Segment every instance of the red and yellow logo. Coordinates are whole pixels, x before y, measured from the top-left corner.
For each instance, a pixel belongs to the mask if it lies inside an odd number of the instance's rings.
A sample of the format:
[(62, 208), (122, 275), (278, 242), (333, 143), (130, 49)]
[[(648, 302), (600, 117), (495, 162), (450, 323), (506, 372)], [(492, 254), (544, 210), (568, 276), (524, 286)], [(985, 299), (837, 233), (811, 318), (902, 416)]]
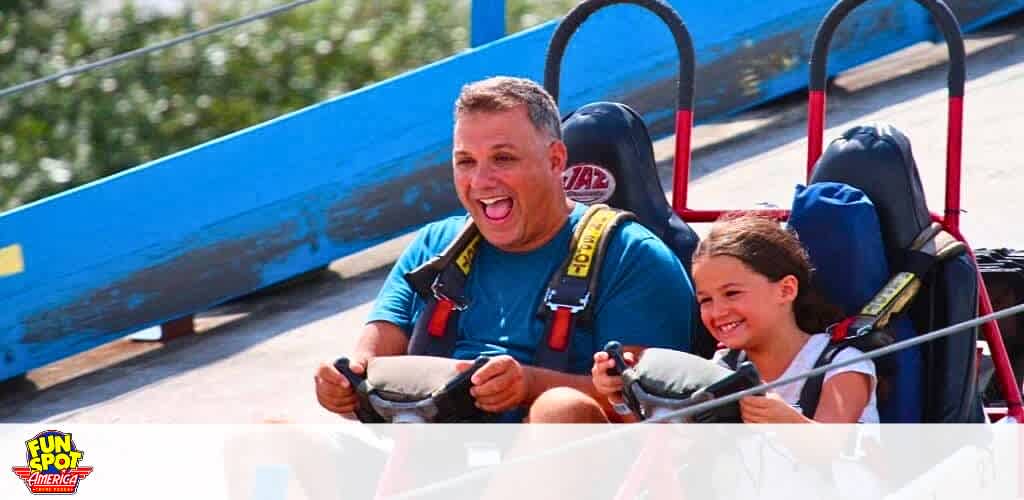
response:
[(601, 166), (592, 164), (577, 164), (567, 168), (563, 174), (563, 186), (568, 197), (575, 201), (586, 204), (602, 203), (610, 199), (615, 192), (616, 180), (611, 171)]
[(26, 454), (27, 466), (16, 466), (11, 468), (17, 476), (22, 479), (32, 494), (75, 494), (80, 480), (86, 477), (93, 471), (93, 467), (80, 465), (84, 453), (76, 448), (71, 434), (53, 430), (49, 430), (40, 433), (26, 442)]

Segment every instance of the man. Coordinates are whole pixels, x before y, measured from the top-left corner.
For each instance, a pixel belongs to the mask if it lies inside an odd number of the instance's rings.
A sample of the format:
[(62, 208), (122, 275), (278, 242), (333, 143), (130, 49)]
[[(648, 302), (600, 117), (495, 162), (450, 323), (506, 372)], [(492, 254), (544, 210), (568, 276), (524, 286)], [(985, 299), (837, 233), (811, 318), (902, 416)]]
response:
[[(497, 77), (466, 85), (455, 103), (453, 174), (457, 195), (483, 237), (465, 287), (471, 305), (460, 313), (454, 359), (471, 360), (484, 353), (493, 358), (472, 377), (473, 395), (479, 408), (521, 420), (526, 409), (531, 407), (529, 421), (570, 421), (588, 416), (561, 414), (562, 407), (606, 415), (610, 406), (600, 397), (601, 407), (582, 407), (564, 400), (596, 395), (589, 373), (593, 356), (608, 340), (618, 340), (633, 354), (652, 346), (688, 350), (693, 289), (678, 259), (657, 237), (635, 222), (626, 223), (613, 232), (599, 278), (592, 326), (572, 331), (569, 373), (529, 365), (546, 327), (536, 315), (539, 301), (552, 274), (568, 254), (572, 231), (587, 207), (567, 199), (561, 180), (568, 160), (556, 104), (543, 88), (526, 79)], [(350, 361), (352, 370), (361, 375), (369, 358), (406, 353), (413, 325), (425, 306), (403, 275), (444, 250), (465, 224), (465, 217), (454, 217), (427, 225), (397, 262), (380, 292)], [(328, 363), (323, 363), (315, 378), (318, 401), (327, 409), (343, 415), (354, 410), (357, 399), (347, 381)], [(543, 393), (554, 388), (574, 388), (547, 393), (540, 403), (533, 405)]]

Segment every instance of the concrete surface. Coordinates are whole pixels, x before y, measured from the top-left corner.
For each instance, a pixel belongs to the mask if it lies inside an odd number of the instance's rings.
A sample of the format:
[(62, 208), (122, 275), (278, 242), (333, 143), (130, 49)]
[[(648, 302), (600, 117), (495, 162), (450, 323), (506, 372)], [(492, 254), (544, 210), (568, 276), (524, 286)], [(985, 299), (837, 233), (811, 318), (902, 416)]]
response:
[[(26, 383), (0, 388), (0, 422), (155, 423), (253, 423), (275, 418), (305, 423), (333, 423), (341, 420), (318, 407), (313, 394), (313, 374), (319, 362), (333, 359), (350, 348), (388, 268), (407, 241), (406, 237), (339, 261), (323, 272), (303, 278), (300, 283), (220, 307), (196, 318), (201, 335), (162, 343), (116, 342), (29, 373)], [(969, 37), (968, 83), (965, 104), (963, 231), (974, 247), (1024, 247), (1024, 232), (1013, 217), (1024, 209), (1024, 142), (1020, 139), (1024, 115), (1024, 16), (1018, 16)], [(754, 110), (727, 121), (696, 128), (691, 204), (695, 208), (749, 208), (764, 203), (787, 206), (795, 184), (802, 181), (806, 150), (804, 95), (795, 95), (769, 107)], [(891, 123), (909, 135), (933, 211), (941, 208), (945, 146), (945, 47), (922, 44), (841, 75), (830, 93), (827, 141), (854, 123), (879, 120)], [(672, 141), (656, 143), (664, 186), (670, 182)]]

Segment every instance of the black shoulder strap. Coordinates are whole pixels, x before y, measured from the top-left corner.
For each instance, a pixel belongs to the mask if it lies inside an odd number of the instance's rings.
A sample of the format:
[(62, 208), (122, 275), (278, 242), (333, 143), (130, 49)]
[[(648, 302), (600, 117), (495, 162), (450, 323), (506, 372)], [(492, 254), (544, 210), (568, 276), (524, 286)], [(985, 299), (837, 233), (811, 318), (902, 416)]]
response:
[(602, 263), (614, 229), (623, 222), (636, 219), (632, 213), (615, 209), (603, 204), (596, 204), (589, 207), (575, 228), (568, 256), (552, 276), (537, 313), (547, 321), (547, 335), (538, 348), (535, 358), (535, 364), (552, 370), (567, 371), (569, 363), (568, 354), (570, 336), (577, 322), (588, 322), (592, 320), (592, 313)]
[(426, 302), (426, 307), (414, 326), (407, 351), (410, 354), (449, 357), (453, 352), (456, 339), (459, 312), (468, 306), (469, 301), (465, 293), (465, 285), (478, 247), (482, 238), (471, 218), (457, 236), (446, 248), (443, 252), (405, 275), (407, 281)]
[(892, 276), (887, 282), (856, 315), (837, 325), (833, 334), (833, 341), (865, 335), (884, 330), (893, 317), (903, 312), (913, 300), (921, 286), (924, 275), (937, 263), (959, 255), (966, 251), (966, 246), (942, 228), (940, 224), (933, 223), (916, 237), (909, 248), (903, 251), (901, 270)]
[(741, 363), (747, 359), (744, 351), (737, 349), (729, 349), (726, 354), (722, 357), (721, 361), (731, 370), (736, 371)]
[(466, 223), (457, 235), (447, 246), (443, 252), (405, 274), (404, 278), (425, 301), (434, 297), (434, 286), (440, 274), (456, 262), (458, 269), (464, 276), (468, 275), (481, 235), (472, 220), (468, 219)]
[[(825, 377), (825, 373), (806, 379), (798, 399), (798, 403), (804, 416), (808, 418), (813, 419), (819, 403)], [(828, 342), (815, 362), (812, 368), (818, 368), (831, 363), (835, 357), (848, 344)]]
[[(539, 311), (548, 322), (546, 341), (537, 349), (536, 364), (550, 369), (564, 371), (568, 368), (569, 335), (577, 318), (589, 322), (601, 265), (613, 230), (623, 221), (636, 218), (631, 213), (614, 209), (604, 205), (590, 206), (575, 228), (568, 257), (560, 266), (550, 281)], [(470, 304), (465, 294), (465, 285), (478, 247), (482, 238), (471, 219), (458, 235), (441, 254), (406, 274), (405, 278), (426, 302), (426, 307), (415, 324), (408, 348), (408, 354), (450, 356), (455, 346), (458, 313)]]
[[(851, 345), (865, 352), (893, 343), (893, 339), (886, 329), (892, 318), (906, 310), (920, 289), (924, 275), (937, 263), (962, 254), (966, 251), (966, 246), (936, 223), (932, 223), (917, 236), (908, 248), (902, 251), (902, 262), (898, 265), (899, 269), (858, 313), (829, 328), (830, 340), (814, 365), (815, 368), (831, 363), (840, 350)], [(820, 375), (806, 380), (801, 393), (799, 403), (805, 416), (812, 418), (817, 409), (825, 375)]]

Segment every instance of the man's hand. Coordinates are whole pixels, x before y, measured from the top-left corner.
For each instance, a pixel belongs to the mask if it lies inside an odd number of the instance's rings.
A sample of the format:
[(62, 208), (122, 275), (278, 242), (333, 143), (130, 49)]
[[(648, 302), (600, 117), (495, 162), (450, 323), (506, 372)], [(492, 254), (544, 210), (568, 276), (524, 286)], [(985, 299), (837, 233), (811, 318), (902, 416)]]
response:
[[(345, 377), (330, 363), (321, 363), (314, 378), (317, 398), (322, 407), (330, 411), (349, 418), (358, 406), (358, 401), (355, 389)], [(358, 375), (364, 375), (368, 359), (363, 358), (357, 358), (349, 360), (349, 368)]]
[(745, 423), (806, 423), (810, 421), (803, 414), (791, 406), (776, 393), (770, 392), (765, 396), (748, 396), (740, 399), (740, 406), (742, 418)]
[[(615, 369), (615, 360), (610, 357), (606, 351), (599, 351), (594, 354), (594, 361), (591, 372), (593, 384), (598, 393), (604, 396), (613, 404), (620, 404), (624, 402), (621, 393), (624, 387), (622, 379), (620, 375), (608, 375), (608, 370)], [(635, 358), (633, 352), (624, 352), (623, 357), (629, 367), (635, 363)]]
[[(527, 372), (521, 364), (509, 355), (502, 355), (492, 358), (472, 376), (471, 381), (474, 387), (470, 391), (476, 402), (476, 407), (489, 412), (501, 412), (513, 409), (521, 405), (529, 394), (529, 378)], [(472, 367), (473, 361), (460, 361), (456, 367), (460, 372)]]

